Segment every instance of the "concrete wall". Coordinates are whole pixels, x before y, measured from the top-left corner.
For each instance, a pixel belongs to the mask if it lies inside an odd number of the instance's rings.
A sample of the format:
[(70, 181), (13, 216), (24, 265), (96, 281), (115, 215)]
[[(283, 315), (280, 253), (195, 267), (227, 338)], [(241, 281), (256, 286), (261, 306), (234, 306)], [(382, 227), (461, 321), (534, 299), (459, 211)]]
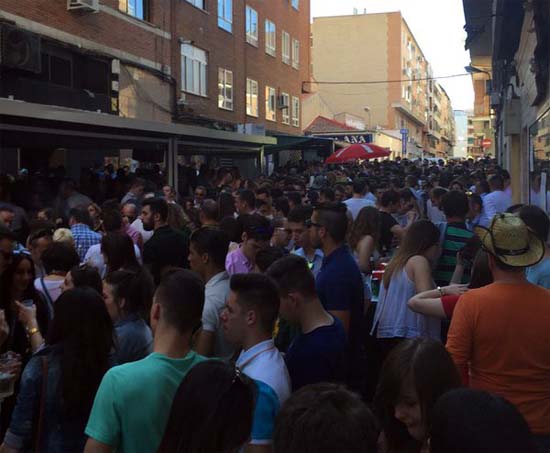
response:
[[(389, 76), (388, 59), (388, 14), (371, 14), (348, 16), (315, 18), (312, 25), (312, 34), (313, 38), (312, 49), (313, 76), (316, 81), (352, 81), (387, 80)], [(315, 85), (330, 109), (337, 113), (347, 112), (367, 119), (364, 107), (369, 106), (372, 118), (372, 123), (387, 126), (390, 101), (387, 84), (377, 85)]]

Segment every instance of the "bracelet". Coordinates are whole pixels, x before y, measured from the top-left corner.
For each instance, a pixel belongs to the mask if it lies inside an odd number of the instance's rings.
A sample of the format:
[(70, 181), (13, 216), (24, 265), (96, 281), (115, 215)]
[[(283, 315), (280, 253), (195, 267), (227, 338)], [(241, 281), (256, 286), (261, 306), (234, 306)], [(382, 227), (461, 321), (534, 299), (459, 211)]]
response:
[(39, 328), (35, 327), (32, 328), (27, 330), (27, 335), (29, 339), (34, 335), (37, 333), (39, 333)]
[(439, 286), (437, 286), (437, 290), (439, 291), (440, 297), (443, 297), (444, 296), (444, 292), (442, 288)]

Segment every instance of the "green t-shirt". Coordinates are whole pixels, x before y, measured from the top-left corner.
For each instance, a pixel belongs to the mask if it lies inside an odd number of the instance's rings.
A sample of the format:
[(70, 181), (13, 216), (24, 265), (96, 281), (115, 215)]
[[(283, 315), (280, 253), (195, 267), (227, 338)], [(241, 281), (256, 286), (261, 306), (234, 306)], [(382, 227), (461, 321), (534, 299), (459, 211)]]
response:
[(97, 392), (85, 433), (97, 441), (111, 446), (118, 452), (136, 453), (143, 452), (149, 453), (157, 451), (163, 436), (175, 394), (184, 377), (193, 366), (206, 359), (192, 351), (181, 359), (172, 359), (158, 353), (153, 353), (141, 360), (112, 368), (105, 375)]

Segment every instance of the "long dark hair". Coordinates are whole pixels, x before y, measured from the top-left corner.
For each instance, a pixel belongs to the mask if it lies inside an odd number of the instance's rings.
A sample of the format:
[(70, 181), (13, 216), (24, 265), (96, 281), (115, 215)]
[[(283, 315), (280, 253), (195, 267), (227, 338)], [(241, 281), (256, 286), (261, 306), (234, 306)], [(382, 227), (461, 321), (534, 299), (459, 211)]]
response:
[(223, 362), (214, 360), (201, 363), (193, 367), (183, 380), (174, 398), (168, 423), (158, 453), (165, 453), (233, 452), (245, 444), (249, 438), (251, 432), (255, 399), (255, 387), (253, 382), (233, 366)]
[(358, 245), (362, 238), (368, 235), (372, 236), (375, 244), (378, 244), (380, 235), (381, 224), (380, 213), (375, 207), (368, 206), (361, 209), (352, 225), (349, 235), (349, 244), (352, 249), (356, 250)]
[(430, 425), (431, 411), (438, 398), (447, 391), (460, 386), (460, 377), (453, 361), (443, 345), (437, 341), (425, 338), (418, 338), (403, 341), (390, 352), (383, 365), (374, 401), (375, 408), (387, 440), (390, 452), (413, 451), (420, 451), (421, 444), (410, 436), (404, 424), (395, 418), (394, 409), (399, 400), (404, 384), (409, 383), (414, 389), (418, 398), (422, 414), (422, 421), (427, 430)]
[(1, 293), (2, 297), (0, 301), (0, 307), (6, 310), (6, 316), (9, 316), (10, 303), (12, 302), (12, 292), (13, 280), (18, 267), (23, 261), (27, 260), (31, 266), (32, 278), (23, 295), (23, 299), (31, 299), (36, 302), (41, 297), (34, 286), (34, 281), (36, 277), (34, 264), (30, 255), (25, 253), (18, 253), (13, 255), (12, 260), (1, 276)]
[(101, 295), (91, 288), (82, 287), (72, 289), (65, 292), (59, 297), (54, 306), (54, 316), (47, 341), (47, 345), (59, 345), (62, 351), (61, 366), (62, 373), (60, 385), (64, 411), (70, 415), (87, 415), (91, 408), (98, 387), (105, 373), (109, 367), (109, 355), (114, 345), (113, 330), (113, 325)]
[(488, 253), (483, 250), (479, 250), (476, 255), (472, 265), (471, 278), (469, 286), (470, 289), (474, 289), (483, 287), (493, 283), (494, 280), (489, 266)]
[(106, 256), (107, 273), (109, 273), (121, 269), (127, 269), (136, 270), (140, 268), (139, 264), (136, 257), (133, 241), (131, 239), (126, 233), (116, 232), (109, 232), (102, 238), (101, 247), (101, 252)]
[(440, 230), (430, 220), (419, 220), (411, 225), (407, 231), (394, 257), (392, 258), (385, 271), (383, 279), (384, 287), (388, 287), (392, 276), (399, 271), (404, 268), (410, 258), (417, 255), (423, 255), (426, 251), (439, 242), (440, 238)]
[(144, 319), (147, 319), (152, 302), (154, 290), (154, 283), (150, 274), (144, 267), (136, 271), (118, 270), (109, 274), (105, 277), (105, 283), (111, 286), (113, 291), (113, 296), (118, 304), (123, 298), (125, 302), (123, 309), (122, 309), (124, 316), (131, 314), (137, 314)]

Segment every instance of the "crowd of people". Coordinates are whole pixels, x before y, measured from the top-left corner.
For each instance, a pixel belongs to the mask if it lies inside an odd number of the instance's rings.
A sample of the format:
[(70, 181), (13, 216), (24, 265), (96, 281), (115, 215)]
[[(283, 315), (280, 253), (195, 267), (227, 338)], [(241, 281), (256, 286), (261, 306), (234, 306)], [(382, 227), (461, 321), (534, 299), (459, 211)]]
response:
[(351, 452), (550, 452), (550, 217), (539, 205), (514, 204), (509, 174), (490, 159), (473, 162), (382, 161), (334, 167), (302, 162), (253, 179), (243, 179), (236, 168), (187, 170), (178, 190), (165, 184), (160, 168), (147, 172), (98, 166), (84, 170), (78, 184), (59, 169), (34, 175), (0, 176), (0, 339), (1, 451), (95, 452), (250, 452), (254, 453)]

